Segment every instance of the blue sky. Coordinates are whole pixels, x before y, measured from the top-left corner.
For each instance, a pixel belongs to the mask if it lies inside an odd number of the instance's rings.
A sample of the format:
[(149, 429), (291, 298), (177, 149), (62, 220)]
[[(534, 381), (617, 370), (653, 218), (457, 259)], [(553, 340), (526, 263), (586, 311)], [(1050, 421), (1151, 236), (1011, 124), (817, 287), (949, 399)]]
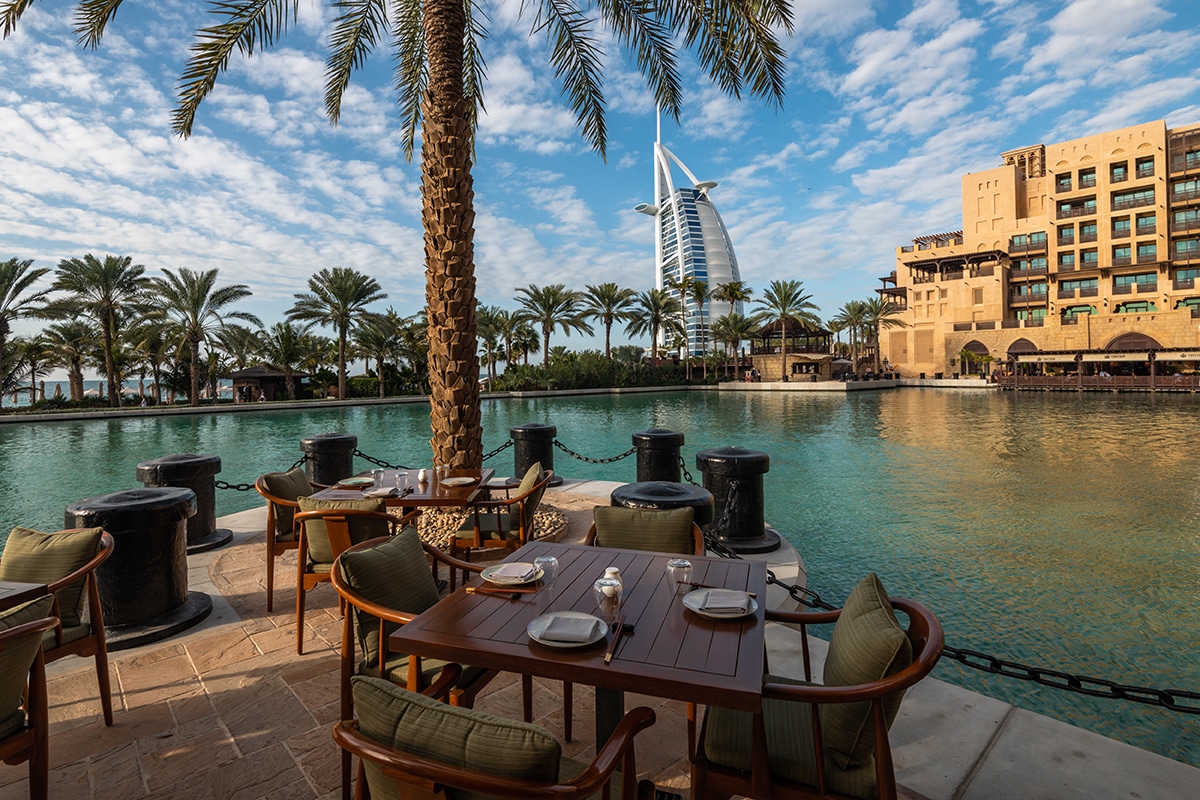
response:
[[(916, 235), (960, 228), (960, 175), (998, 165), (1000, 152), (1162, 118), (1173, 126), (1200, 121), (1200, 7), (1192, 0), (1075, 0), (1071, 2), (796, 0), (785, 108), (728, 99), (685, 60), (685, 110), (681, 125), (663, 120), (663, 141), (702, 179), (720, 182), (712, 194), (729, 227), (743, 278), (760, 293), (771, 279), (801, 279), (827, 319), (847, 301), (869, 297), (894, 265), (894, 248)], [(310, 274), (323, 267), (350, 266), (375, 277), (390, 297), (378, 306), (411, 315), (424, 305), (418, 164), (403, 160), (387, 52), (376, 54), (346, 94), (341, 123), (333, 128), (322, 113), (324, 46), (332, 14), (326, 2), (301, 0), (299, 24), (271, 50), (250, 60), (238, 57), (200, 111), (193, 137), (182, 141), (169, 132), (175, 87), (196, 25), (213, 20), (195, 0), (130, 1), (121, 8), (97, 52), (76, 46), (67, 0), (42, 0), (27, 12), (16, 33), (0, 44), (0, 258), (30, 258), (43, 267), (87, 253), (129, 255), (148, 268), (220, 268), (222, 282), (248, 284), (255, 296), (240, 306), (270, 323), (281, 319)], [(652, 219), (632, 209), (651, 199), (654, 101), (625, 55), (609, 47), (607, 74), (609, 149), (607, 163), (586, 146), (546, 67), (547, 43), (519, 13), (521, 3), (481, 0), (488, 13), (486, 113), (480, 121), (475, 171), (477, 292), (481, 302), (515, 308), (516, 287), (562, 283), (573, 289), (609, 280), (641, 291), (653, 285)], [(602, 347), (602, 339), (556, 334), (551, 345)]]

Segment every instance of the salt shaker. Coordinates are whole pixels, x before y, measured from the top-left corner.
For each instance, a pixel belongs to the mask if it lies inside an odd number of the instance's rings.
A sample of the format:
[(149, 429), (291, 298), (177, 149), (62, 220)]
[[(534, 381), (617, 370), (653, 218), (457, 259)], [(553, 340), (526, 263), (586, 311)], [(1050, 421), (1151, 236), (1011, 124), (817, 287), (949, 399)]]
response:
[(619, 593), (623, 587), (620, 572), (617, 567), (607, 567), (605, 571), (603, 578), (614, 580), (618, 583), (618, 587), (615, 591), (615, 593)]

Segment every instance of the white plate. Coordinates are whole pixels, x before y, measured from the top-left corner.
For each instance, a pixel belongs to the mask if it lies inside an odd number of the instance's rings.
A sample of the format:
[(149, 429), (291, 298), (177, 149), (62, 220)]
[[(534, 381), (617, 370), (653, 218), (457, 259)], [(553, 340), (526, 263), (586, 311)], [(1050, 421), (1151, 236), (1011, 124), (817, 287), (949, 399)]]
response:
[(356, 488), (369, 487), (373, 486), (374, 482), (373, 478), (369, 477), (357, 477), (344, 479), (338, 482), (337, 487)]
[(707, 589), (697, 589), (684, 596), (683, 603), (688, 609), (702, 616), (714, 619), (736, 619), (753, 614), (757, 611), (758, 606), (754, 598), (749, 598), (749, 606), (747, 612), (716, 612), (704, 610), (700, 607), (706, 597)]
[[(531, 639), (543, 645), (556, 648), (577, 648), (591, 645), (605, 638), (608, 628), (600, 618), (581, 612), (567, 611), (549, 612), (530, 621), (527, 627), (527, 632)], [(564, 617), (582, 619), (592, 619), (596, 623), (592, 637), (588, 641), (580, 642), (566, 642), (542, 639), (540, 635), (555, 617)]]
[(471, 485), (477, 481), (477, 479), (470, 477), (449, 477), (441, 480), (440, 483), (446, 486), (455, 487)]
[[(541, 578), (544, 573), (540, 568), (536, 570), (532, 576), (525, 580), (517, 580), (501, 577), (493, 577), (494, 573), (504, 565), (493, 565), (482, 570), (480, 574), (481, 578), (490, 583), (503, 586), (515, 586), (522, 585), (534, 582)], [(535, 565), (525, 562), (512, 562), (531, 568)]]

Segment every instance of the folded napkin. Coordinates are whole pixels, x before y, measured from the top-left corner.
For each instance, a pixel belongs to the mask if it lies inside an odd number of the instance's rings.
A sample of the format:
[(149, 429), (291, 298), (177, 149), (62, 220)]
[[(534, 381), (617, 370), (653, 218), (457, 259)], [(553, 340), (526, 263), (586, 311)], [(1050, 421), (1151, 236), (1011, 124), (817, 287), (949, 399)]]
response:
[(719, 589), (709, 589), (698, 607), (704, 611), (719, 613), (747, 613), (750, 608), (750, 597), (746, 592), (733, 590)]
[(597, 626), (603, 623), (595, 617), (586, 618), (576, 617), (554, 616), (540, 635), (540, 638), (550, 641), (563, 642), (588, 642), (592, 640), (595, 634)]
[(495, 569), (490, 571), (488, 577), (503, 580), (527, 580), (532, 578), (536, 573), (536, 567), (529, 563), (521, 562), (515, 562), (498, 565)]
[(364, 491), (364, 495), (370, 497), (390, 497), (398, 495), (398, 489), (395, 487), (374, 487)]

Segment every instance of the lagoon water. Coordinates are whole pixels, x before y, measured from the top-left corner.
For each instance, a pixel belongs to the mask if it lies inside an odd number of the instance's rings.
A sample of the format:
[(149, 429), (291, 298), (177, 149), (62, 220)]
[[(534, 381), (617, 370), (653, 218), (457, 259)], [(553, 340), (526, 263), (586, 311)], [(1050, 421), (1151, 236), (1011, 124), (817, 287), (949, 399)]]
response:
[[(792, 541), (807, 563), (809, 586), (838, 604), (863, 574), (875, 570), (891, 593), (919, 599), (940, 615), (950, 644), (1018, 662), (1143, 686), (1200, 691), (1200, 664), (1195, 655), (1200, 626), (1200, 458), (1195, 421), (1200, 402), (1195, 396), (1029, 394), (908, 388), (848, 395), (706, 392), (506, 400), (484, 403), (485, 451), (505, 443), (510, 427), (535, 422), (555, 424), (561, 443), (590, 457), (610, 457), (630, 448), (632, 432), (660, 426), (685, 433), (684, 460), (699, 483), (693, 455), (703, 448), (737, 445), (769, 453), (772, 467), (765, 477), (766, 518)], [(300, 458), (299, 438), (328, 431), (354, 433), (361, 451), (389, 462), (417, 466), (429, 459), (428, 406), (417, 404), (0, 426), (0, 527), (61, 528), (65, 506), (72, 501), (138, 485), (136, 463), (172, 453), (211, 453), (222, 457), (224, 481), (250, 483), (262, 472), (289, 467)], [(1094, 699), (971, 670), (944, 659), (935, 676), (1188, 763), (1200, 765), (1200, 718), (1128, 702)], [(555, 451), (559, 474), (622, 481), (634, 480), (633, 458), (608, 465), (588, 465)], [(262, 505), (254, 492), (220, 491), (218, 514)], [(512, 471), (511, 450), (488, 462), (502, 475)]]

